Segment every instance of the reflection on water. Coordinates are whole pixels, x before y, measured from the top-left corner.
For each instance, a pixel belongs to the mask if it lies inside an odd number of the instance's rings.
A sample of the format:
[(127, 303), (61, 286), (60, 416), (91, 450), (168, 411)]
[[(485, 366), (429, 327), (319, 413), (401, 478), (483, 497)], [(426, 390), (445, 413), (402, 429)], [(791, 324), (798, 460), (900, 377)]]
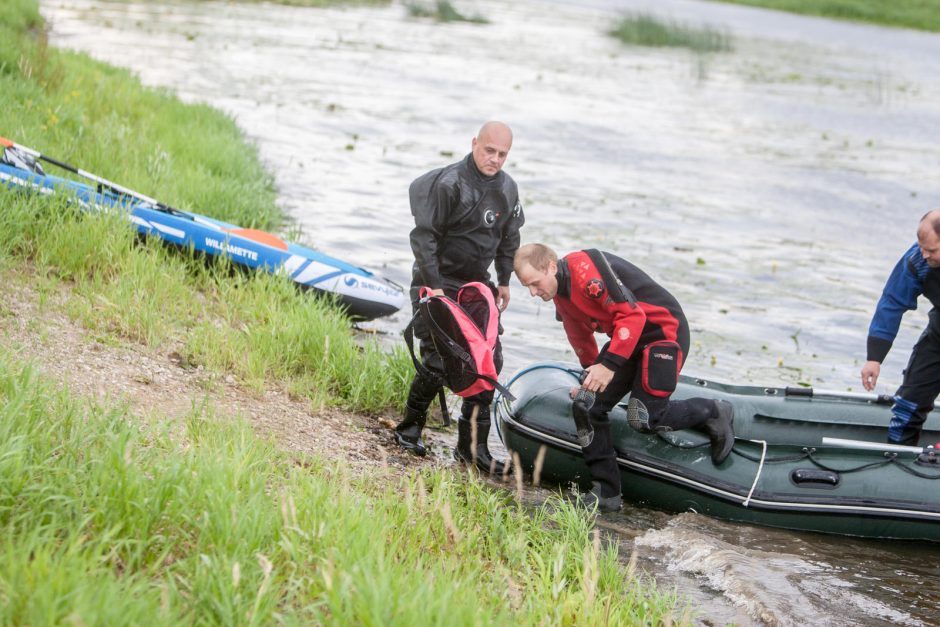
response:
[[(411, 262), (406, 186), (420, 173), (463, 157), (480, 122), (491, 117), (508, 121), (517, 138), (506, 168), (518, 181), (528, 217), (523, 240), (546, 242), (563, 252), (582, 247), (606, 248), (634, 261), (674, 292), (691, 320), (694, 341), (686, 372), (725, 381), (777, 384), (800, 381), (831, 389), (857, 388), (867, 325), (884, 280), (912, 239), (919, 215), (940, 205), (940, 145), (934, 140), (940, 124), (940, 37), (688, 0), (494, 0), (458, 3), (464, 13), (484, 15), (491, 25), (441, 24), (409, 18), (404, 7), (309, 9), (250, 3), (111, 3), (98, 0), (47, 0), (41, 5), (52, 26), (51, 41), (133, 69), (148, 84), (173, 87), (185, 100), (207, 102), (230, 113), (255, 143), (276, 179), (282, 203), (315, 246), (408, 284)], [(717, 523), (690, 514), (671, 518), (637, 510), (619, 517), (621, 527), (635, 529), (645, 564), (692, 596), (712, 620), (781, 623), (930, 623), (937, 604), (937, 551), (799, 535)], [(733, 33), (735, 53), (697, 58), (684, 51), (624, 47), (603, 34), (620, 10), (652, 11), (689, 21), (705, 21)], [(507, 373), (536, 358), (572, 358), (550, 308), (516, 286), (504, 321)], [(885, 364), (881, 392), (891, 392), (925, 316), (919, 311), (906, 319), (895, 350)], [(376, 324), (393, 341), (407, 320), (404, 312)]]

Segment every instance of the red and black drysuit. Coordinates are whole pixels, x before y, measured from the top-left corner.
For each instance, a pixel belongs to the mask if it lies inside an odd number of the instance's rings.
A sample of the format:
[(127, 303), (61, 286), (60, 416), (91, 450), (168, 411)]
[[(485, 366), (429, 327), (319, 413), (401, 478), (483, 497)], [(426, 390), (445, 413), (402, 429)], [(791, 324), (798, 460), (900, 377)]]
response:
[[(569, 341), (583, 367), (601, 363), (615, 373), (605, 391), (597, 393), (589, 414), (595, 437), (582, 453), (594, 479), (601, 484), (601, 496), (605, 498), (620, 494), (620, 476), (610, 435), (609, 411), (628, 394), (642, 403), (649, 416), (634, 420), (631, 415), (631, 425), (646, 431), (682, 429), (701, 426), (719, 413), (715, 401), (699, 398), (676, 401), (668, 399), (675, 387), (690, 340), (688, 323), (677, 300), (638, 267), (614, 255), (591, 250), (571, 253), (558, 261), (558, 291), (554, 299), (558, 319), (562, 322)], [(599, 331), (611, 338), (599, 351), (594, 336)]]

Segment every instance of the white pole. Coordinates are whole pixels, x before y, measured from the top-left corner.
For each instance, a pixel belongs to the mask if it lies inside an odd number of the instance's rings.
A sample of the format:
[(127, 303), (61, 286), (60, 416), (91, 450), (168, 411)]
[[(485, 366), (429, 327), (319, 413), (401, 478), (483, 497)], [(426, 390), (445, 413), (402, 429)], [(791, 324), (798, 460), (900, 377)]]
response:
[(844, 439), (838, 438), (822, 437), (822, 444), (832, 446), (838, 447), (889, 452), (908, 452), (921, 454), (925, 451), (924, 447), (912, 446)]

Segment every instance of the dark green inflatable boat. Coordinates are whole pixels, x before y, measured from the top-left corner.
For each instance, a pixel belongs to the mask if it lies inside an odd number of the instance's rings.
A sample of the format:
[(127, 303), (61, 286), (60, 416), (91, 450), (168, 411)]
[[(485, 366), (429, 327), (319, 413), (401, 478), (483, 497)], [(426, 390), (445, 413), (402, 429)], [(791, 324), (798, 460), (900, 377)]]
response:
[[(694, 431), (644, 435), (628, 426), (624, 404), (611, 411), (612, 433), (621, 470), (624, 497), (631, 502), (674, 512), (693, 511), (721, 518), (777, 527), (863, 537), (940, 541), (940, 458), (932, 448), (893, 447), (884, 443), (890, 416), (891, 397), (863, 394), (819, 392), (808, 388), (769, 388), (727, 385), (683, 376), (674, 398), (705, 397), (729, 400), (734, 406), (735, 447), (729, 458), (717, 467), (712, 464), (707, 436)], [(518, 453), (524, 469), (531, 473), (542, 448), (541, 479), (561, 484), (573, 482), (590, 488), (589, 474), (582, 458), (568, 394), (577, 383), (580, 367), (546, 361), (519, 371), (507, 385), (517, 399), (496, 398), (496, 412), (501, 437), (507, 449)], [(920, 443), (932, 445), (940, 441), (940, 416), (934, 411), (927, 421)]]

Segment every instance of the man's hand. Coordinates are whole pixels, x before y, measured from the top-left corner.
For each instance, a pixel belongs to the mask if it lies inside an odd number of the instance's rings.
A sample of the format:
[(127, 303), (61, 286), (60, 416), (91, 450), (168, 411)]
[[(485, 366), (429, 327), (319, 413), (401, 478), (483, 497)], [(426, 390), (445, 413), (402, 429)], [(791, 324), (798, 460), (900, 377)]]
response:
[(868, 391), (874, 391), (880, 372), (881, 363), (875, 361), (867, 361), (863, 366), (861, 373), (862, 386)]
[(432, 289), (431, 291), (431, 295), (436, 296), (445, 296), (444, 290), (442, 289)]
[(510, 298), (510, 290), (509, 286), (497, 286), (497, 296), (496, 303), (497, 307), (500, 312), (504, 311), (508, 306)]
[(614, 372), (602, 364), (595, 364), (586, 368), (585, 371), (587, 374), (584, 380), (581, 384), (581, 388), (594, 392), (603, 392), (606, 388), (614, 376)]

